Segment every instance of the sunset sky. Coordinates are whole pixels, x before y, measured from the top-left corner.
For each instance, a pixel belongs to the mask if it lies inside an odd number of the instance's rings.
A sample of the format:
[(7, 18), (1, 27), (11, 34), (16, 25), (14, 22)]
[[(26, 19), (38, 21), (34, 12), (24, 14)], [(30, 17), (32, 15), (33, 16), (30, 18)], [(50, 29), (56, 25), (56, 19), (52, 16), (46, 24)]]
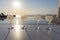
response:
[[(4, 0), (0, 0), (0, 14), (2, 12), (6, 14), (21, 14), (19, 15), (28, 14), (26, 15), (30, 14), (29, 15), (41, 14), (45, 15), (43, 14), (56, 14), (57, 12), (57, 10), (58, 0)], [(15, 1), (19, 2), (21, 3), (18, 5), (16, 5), (20, 7), (15, 7), (14, 4)], [(16, 4), (16, 3), (15, 2), (15, 4)]]

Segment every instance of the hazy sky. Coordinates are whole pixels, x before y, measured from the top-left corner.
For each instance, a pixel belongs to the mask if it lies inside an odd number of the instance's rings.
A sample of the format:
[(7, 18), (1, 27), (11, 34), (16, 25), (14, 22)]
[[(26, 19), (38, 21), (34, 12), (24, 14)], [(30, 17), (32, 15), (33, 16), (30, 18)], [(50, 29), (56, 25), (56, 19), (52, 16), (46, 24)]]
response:
[[(0, 14), (2, 12), (8, 14), (23, 14), (21, 13), (26, 14), (56, 14), (57, 10), (57, 8), (58, 0), (0, 0)], [(21, 2), (22, 7), (20, 8), (15, 8), (13, 7), (13, 3), (14, 1), (18, 1)]]

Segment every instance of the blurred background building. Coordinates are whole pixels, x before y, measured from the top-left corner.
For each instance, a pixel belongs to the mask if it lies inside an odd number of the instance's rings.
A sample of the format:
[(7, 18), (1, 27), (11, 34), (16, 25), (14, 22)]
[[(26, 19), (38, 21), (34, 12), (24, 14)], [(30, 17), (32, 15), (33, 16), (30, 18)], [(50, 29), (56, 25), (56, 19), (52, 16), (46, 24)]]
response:
[(58, 0), (58, 4), (57, 8), (58, 6), (57, 16), (53, 18), (53, 23), (60, 24), (60, 0)]
[(60, 18), (60, 0), (58, 2), (58, 10), (57, 17)]

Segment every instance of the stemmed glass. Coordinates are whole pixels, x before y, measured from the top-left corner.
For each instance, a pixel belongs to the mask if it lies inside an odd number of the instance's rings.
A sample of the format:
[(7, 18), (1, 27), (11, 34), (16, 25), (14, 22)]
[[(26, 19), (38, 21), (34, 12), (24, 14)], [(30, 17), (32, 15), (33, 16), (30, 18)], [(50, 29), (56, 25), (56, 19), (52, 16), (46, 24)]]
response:
[[(46, 16), (46, 20), (50, 23), (48, 23), (50, 27), (50, 25), (52, 20), (53, 20), (53, 16)], [(51, 30), (53, 28), (48, 27), (47, 30)]]
[(12, 30), (13, 29), (12, 25), (12, 21), (14, 17), (12, 15), (8, 15), (7, 18), (7, 20), (10, 22), (10, 26)]
[(7, 38), (9, 34), (11, 29), (13, 29), (13, 27), (11, 25), (13, 24), (11, 23), (14, 17), (12, 15), (8, 15), (7, 18), (7, 19), (10, 23), (10, 28), (8, 28), (8, 32), (4, 40), (7, 40)]
[(34, 28), (39, 30), (39, 26), (38, 25), (40, 24), (38, 24), (41, 18), (41, 16), (35, 16), (35, 20), (37, 21), (37, 28)]
[(24, 29), (25, 27), (25, 26), (24, 22), (27, 21), (27, 16), (21, 16), (21, 20), (23, 21), (24, 28), (21, 29)]
[(26, 27), (25, 26), (24, 22), (27, 21), (27, 16), (21, 16), (21, 19), (23, 22), (24, 27), (21, 29), (24, 29), (29, 39), (30, 40), (31, 40), (31, 38), (28, 32)]

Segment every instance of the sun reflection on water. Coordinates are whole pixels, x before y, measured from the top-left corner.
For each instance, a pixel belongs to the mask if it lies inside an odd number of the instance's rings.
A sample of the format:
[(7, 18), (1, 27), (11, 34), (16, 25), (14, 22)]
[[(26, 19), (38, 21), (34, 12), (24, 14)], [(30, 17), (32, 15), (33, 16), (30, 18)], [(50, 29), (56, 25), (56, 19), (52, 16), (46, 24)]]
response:
[(20, 38), (21, 37), (22, 37), (21, 25), (19, 23), (19, 19), (17, 17), (16, 21), (16, 25), (14, 27), (14, 31), (15, 29), (14, 34), (16, 39)]
[[(16, 24), (14, 29), (15, 29), (16, 32), (19, 32), (20, 30), (21, 25), (19, 23), (19, 19), (17, 17), (16, 21)], [(16, 16), (19, 17), (21, 16)]]

